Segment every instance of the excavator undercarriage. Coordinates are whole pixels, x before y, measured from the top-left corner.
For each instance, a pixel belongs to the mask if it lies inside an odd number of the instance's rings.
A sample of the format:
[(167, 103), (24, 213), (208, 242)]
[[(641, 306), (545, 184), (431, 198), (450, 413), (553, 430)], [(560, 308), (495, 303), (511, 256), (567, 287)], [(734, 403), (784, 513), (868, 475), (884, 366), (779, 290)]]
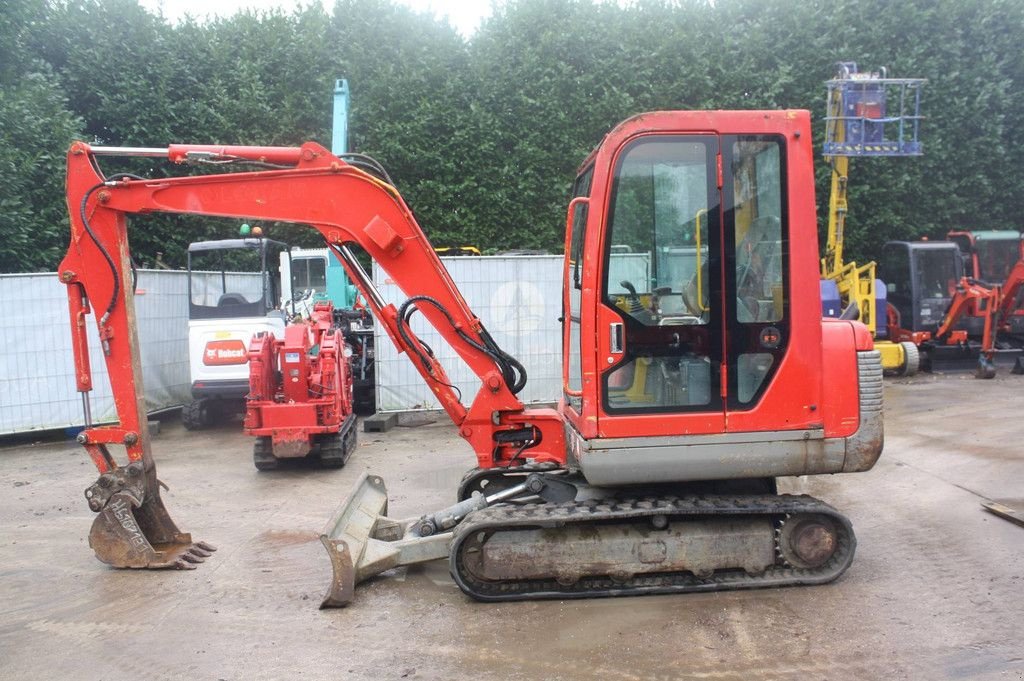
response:
[(398, 521), (387, 518), (387, 491), (381, 478), (365, 474), (321, 535), (335, 573), (321, 607), (343, 606), (352, 600), (355, 584), (396, 567), (448, 557), (452, 576), (463, 592), (480, 601), (578, 598), (741, 589), (826, 583), (839, 577), (851, 564), (857, 540), (848, 519), (830, 506), (812, 497), (773, 494), (774, 481), (753, 480), (731, 485), (735, 493), (723, 493), (708, 483), (687, 486), (705, 493), (666, 494), (665, 486), (616, 490), (590, 487), (579, 477), (553, 472), (520, 472), (513, 483), (488, 498), (478, 493), (435, 515)]
[(828, 505), (810, 497), (781, 495), (643, 496), (482, 510), (460, 525), (452, 540), (450, 564), (452, 576), (463, 591), (478, 600), (497, 601), (542, 598), (571, 598), (669, 593), (828, 583), (842, 574), (851, 563), (856, 542), (849, 521)]

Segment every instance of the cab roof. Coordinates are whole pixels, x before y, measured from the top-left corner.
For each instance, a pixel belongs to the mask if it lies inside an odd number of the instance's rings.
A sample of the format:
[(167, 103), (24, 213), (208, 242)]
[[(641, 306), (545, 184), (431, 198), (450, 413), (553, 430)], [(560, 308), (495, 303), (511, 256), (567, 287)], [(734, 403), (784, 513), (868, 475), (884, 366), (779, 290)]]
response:
[(270, 239), (260, 238), (248, 238), (240, 239), (228, 239), (196, 242), (190, 243), (188, 248), (188, 252), (196, 252), (218, 250), (237, 250), (244, 249), (259, 250), (266, 244), (275, 244), (287, 248), (287, 244)]

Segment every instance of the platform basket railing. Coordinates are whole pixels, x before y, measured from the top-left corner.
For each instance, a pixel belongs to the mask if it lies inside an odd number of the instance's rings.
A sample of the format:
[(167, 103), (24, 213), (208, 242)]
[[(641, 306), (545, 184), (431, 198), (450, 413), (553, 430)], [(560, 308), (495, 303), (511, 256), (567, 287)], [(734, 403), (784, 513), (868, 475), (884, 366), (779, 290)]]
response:
[(843, 156), (852, 157), (879, 156), (920, 156), (923, 152), (919, 136), (921, 120), (920, 109), (921, 91), (926, 79), (912, 78), (889, 78), (875, 74), (860, 74), (855, 72), (827, 81), (828, 95), (826, 114), (826, 137), (822, 153), (827, 157)]

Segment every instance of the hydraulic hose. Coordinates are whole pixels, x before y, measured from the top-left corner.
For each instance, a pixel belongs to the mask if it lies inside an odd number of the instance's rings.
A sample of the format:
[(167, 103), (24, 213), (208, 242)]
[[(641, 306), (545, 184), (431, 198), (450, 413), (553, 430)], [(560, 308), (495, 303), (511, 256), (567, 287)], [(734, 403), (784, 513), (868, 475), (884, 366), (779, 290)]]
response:
[(458, 336), (469, 345), (490, 357), (495, 363), (512, 394), (518, 394), (525, 387), (527, 380), (527, 372), (520, 362), (500, 348), (487, 331), (481, 327), (480, 336), (482, 343), (478, 342), (467, 333), (458, 327), (450, 312), (437, 300), (428, 296), (414, 296), (405, 301), (398, 310), (398, 331), (405, 342), (418, 356), (425, 369), (433, 376), (432, 364), (430, 360), (433, 354), (429, 347), (418, 338), (414, 338), (408, 327), (409, 320), (417, 310), (417, 303), (427, 303), (434, 307), (444, 315)]

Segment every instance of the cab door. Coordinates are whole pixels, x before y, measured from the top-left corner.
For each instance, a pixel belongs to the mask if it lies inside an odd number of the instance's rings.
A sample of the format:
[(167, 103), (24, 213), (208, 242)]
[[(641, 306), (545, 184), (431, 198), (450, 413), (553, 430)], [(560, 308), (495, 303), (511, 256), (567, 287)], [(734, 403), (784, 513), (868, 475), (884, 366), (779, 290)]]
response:
[(674, 435), (713, 435), (729, 432), (795, 427), (785, 417), (770, 425), (757, 409), (781, 365), (789, 344), (784, 141), (778, 136), (703, 135), (658, 134), (637, 137), (623, 145), (614, 162), (603, 233), (603, 274), (596, 309), (596, 346), (601, 400), (598, 431), (602, 438)]
[(757, 408), (779, 370), (790, 344), (788, 225), (784, 138), (778, 135), (726, 135), (722, 138), (723, 196), (723, 226), (725, 258), (726, 374), (725, 390), (728, 431), (782, 430), (804, 426), (778, 413), (750, 417), (749, 412)]
[(721, 195), (718, 179), (719, 139), (715, 135), (640, 135), (623, 146), (614, 161), (603, 233), (603, 274), (596, 308), (597, 352), (600, 398), (599, 434), (603, 437), (629, 437), (683, 433), (717, 433), (725, 430), (725, 405), (722, 387), (724, 350), (723, 257)]

